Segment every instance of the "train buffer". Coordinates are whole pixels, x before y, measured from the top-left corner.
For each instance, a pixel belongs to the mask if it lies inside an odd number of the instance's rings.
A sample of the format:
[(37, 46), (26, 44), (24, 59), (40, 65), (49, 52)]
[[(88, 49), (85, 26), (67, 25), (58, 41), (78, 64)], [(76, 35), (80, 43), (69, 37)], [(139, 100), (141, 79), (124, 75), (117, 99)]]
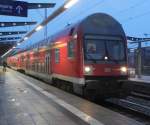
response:
[(141, 125), (143, 124), (133, 119), (118, 113), (110, 110), (103, 107), (76, 96), (51, 86), (35, 79), (25, 75), (12, 70), (8, 68), (7, 72), (2, 72), (2, 69), (0, 69), (0, 125), (57, 125), (89, 125), (87, 124), (94, 125)]

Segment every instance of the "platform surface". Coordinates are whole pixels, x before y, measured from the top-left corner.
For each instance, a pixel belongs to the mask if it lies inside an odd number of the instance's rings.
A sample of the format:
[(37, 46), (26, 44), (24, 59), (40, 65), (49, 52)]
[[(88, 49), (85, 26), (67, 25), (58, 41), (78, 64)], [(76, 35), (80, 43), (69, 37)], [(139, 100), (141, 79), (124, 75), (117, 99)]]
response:
[(146, 83), (150, 83), (150, 76), (141, 75), (141, 78), (138, 78), (138, 76), (135, 76), (135, 78), (130, 78), (131, 81), (139, 82)]
[(3, 73), (0, 68), (0, 125), (90, 125), (88, 124), (95, 125), (142, 125), (142, 124), (132, 119), (98, 105), (76, 96), (68, 93), (37, 80), (12, 70), (9, 70), (5, 73)]

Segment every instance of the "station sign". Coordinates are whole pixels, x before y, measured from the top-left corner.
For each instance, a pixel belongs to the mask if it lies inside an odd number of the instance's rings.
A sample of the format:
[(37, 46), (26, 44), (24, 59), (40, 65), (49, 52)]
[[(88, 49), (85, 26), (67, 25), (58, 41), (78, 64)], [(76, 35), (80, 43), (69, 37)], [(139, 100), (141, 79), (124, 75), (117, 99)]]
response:
[(28, 13), (27, 10), (28, 12), (28, 3), (27, 2), (17, 1), (3, 0), (5, 1), (0, 1), (0, 15), (16, 16), (25, 17), (27, 17)]
[(127, 39), (133, 41), (137, 42), (142, 41), (142, 42), (146, 41), (150, 41), (150, 38), (140, 38), (127, 36)]

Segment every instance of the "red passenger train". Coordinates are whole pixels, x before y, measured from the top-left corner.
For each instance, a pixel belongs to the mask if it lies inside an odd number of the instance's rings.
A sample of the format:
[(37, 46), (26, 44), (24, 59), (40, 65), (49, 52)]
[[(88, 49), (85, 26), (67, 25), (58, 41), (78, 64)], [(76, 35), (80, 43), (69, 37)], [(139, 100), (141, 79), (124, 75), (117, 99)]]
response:
[(94, 97), (98, 96), (103, 97), (110, 97), (119, 93), (121, 89), (122, 82), (128, 78), (127, 69), (127, 42), (125, 34), (123, 29), (121, 25), (112, 17), (106, 14), (102, 13), (97, 13), (89, 16), (84, 19), (76, 24), (65, 27), (65, 29), (58, 33), (54, 35), (47, 40), (40, 41), (29, 48), (12, 56), (7, 59), (8, 64), (13, 68), (24, 71), (26, 73), (44, 80), (56, 85), (60, 87), (62, 86), (72, 90), (76, 94)]

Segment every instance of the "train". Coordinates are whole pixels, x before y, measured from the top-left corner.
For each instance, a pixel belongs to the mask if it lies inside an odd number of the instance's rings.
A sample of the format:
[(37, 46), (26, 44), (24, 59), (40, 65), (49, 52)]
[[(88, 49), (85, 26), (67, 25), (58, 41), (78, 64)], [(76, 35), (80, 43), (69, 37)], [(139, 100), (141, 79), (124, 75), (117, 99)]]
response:
[(128, 80), (128, 75), (127, 68), (128, 70), (127, 51), (127, 41), (125, 33), (120, 23), (110, 15), (103, 13), (95, 13), (88, 16), (74, 24), (67, 26), (62, 30), (55, 34), (51, 36), (46, 40), (42, 40), (23, 50), (15, 54), (8, 57), (7, 62), (9, 66), (17, 70), (25, 72), (25, 73), (41, 79), (50, 83), (57, 87), (66, 89), (76, 94), (81, 96), (93, 98), (98, 97), (102, 97), (107, 98), (118, 95), (122, 89), (124, 81)]

